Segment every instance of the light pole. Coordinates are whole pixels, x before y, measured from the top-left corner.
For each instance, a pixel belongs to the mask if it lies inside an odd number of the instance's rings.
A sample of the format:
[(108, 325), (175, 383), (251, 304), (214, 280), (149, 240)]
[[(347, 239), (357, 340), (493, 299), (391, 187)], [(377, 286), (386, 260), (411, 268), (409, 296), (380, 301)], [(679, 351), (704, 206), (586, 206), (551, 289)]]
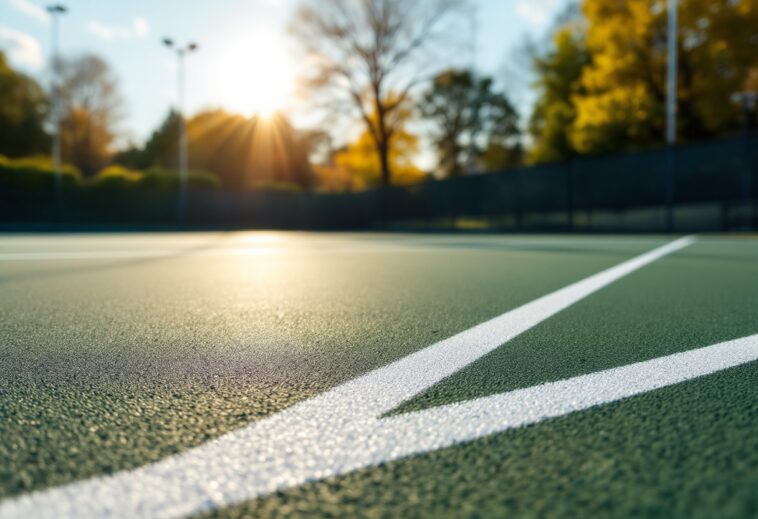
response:
[(62, 187), (61, 156), (60, 127), (61, 112), (60, 107), (60, 71), (59, 40), (59, 20), (61, 16), (67, 12), (67, 8), (61, 4), (55, 4), (47, 6), (47, 10), (51, 17), (52, 76), (51, 85), (52, 111), (53, 139), (52, 148), (52, 156), (55, 178), (55, 189), (57, 202), (60, 202), (60, 194)]
[[(738, 104), (742, 110), (744, 142), (744, 155), (745, 167), (742, 177), (741, 188), (742, 202), (746, 207), (750, 206), (750, 202), (756, 179), (750, 153), (751, 147), (751, 132), (755, 119), (756, 104), (758, 103), (758, 91), (748, 89), (733, 94), (731, 98), (733, 102)], [(754, 198), (752, 205), (752, 222), (750, 222), (754, 229), (758, 228), (758, 198)]]
[(677, 46), (678, 36), (678, 0), (669, 0), (668, 7), (668, 49), (667, 72), (667, 105), (666, 113), (667, 117), (666, 132), (666, 143), (671, 146), (676, 145), (677, 135), (676, 121), (677, 115), (677, 84), (678, 50)]
[[(470, 62), (469, 68), (471, 72), (471, 80), (475, 85), (478, 77), (477, 72), (477, 51), (479, 28), (478, 11), (476, 5), (472, 4), (470, 12), (470, 22), (471, 38), (469, 50), (470, 54), (469, 58)], [(472, 128), (468, 150), (467, 164), (468, 174), (475, 174), (478, 168), (477, 151), (477, 144), (474, 139), (477, 128)]]
[(186, 212), (187, 198), (187, 164), (188, 160), (187, 149), (186, 126), (184, 114), (185, 90), (185, 56), (189, 53), (196, 51), (198, 47), (197, 43), (192, 42), (184, 46), (177, 46), (172, 38), (163, 38), (164, 45), (170, 49), (175, 51), (177, 56), (177, 109), (179, 117), (179, 135), (178, 158), (180, 189), (180, 196), (179, 209), (181, 222), (184, 222)]
[(678, 40), (678, 0), (668, 0), (668, 39), (667, 82), (666, 121), (667, 166), (665, 184), (665, 198), (666, 230), (671, 233), (674, 229), (675, 173), (676, 164), (675, 147), (677, 140), (677, 102)]

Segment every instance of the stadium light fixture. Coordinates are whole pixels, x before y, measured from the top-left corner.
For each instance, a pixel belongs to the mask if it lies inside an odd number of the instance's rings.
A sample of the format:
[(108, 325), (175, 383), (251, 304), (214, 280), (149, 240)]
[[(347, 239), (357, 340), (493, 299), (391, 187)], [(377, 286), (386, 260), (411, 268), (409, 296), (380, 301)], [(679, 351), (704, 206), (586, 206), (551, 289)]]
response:
[(164, 37), (161, 42), (171, 50), (175, 51), (177, 58), (177, 110), (179, 117), (179, 144), (178, 155), (180, 190), (180, 218), (183, 223), (186, 214), (187, 196), (187, 187), (188, 181), (187, 174), (188, 159), (185, 116), (184, 117), (185, 89), (185, 56), (199, 48), (197, 42), (191, 42), (183, 46), (177, 46), (175, 40), (169, 37)]

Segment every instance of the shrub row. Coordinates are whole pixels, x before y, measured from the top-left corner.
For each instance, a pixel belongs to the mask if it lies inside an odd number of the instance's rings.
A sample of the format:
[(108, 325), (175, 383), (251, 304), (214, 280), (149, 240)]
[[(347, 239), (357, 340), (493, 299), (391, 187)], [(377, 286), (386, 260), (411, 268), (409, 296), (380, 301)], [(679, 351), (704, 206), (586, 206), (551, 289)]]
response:
[[(68, 189), (90, 189), (116, 191), (121, 190), (163, 191), (178, 189), (180, 181), (177, 171), (156, 168), (150, 169), (144, 172), (132, 170), (116, 165), (105, 168), (94, 179), (84, 180), (77, 168), (67, 165), (61, 168), (61, 186)], [(13, 159), (0, 156), (0, 188), (25, 192), (50, 192), (56, 187), (55, 169), (50, 159), (37, 157)], [(220, 185), (218, 178), (211, 172), (198, 170), (190, 170), (187, 177), (189, 189), (196, 190), (217, 189)]]
[[(9, 159), (0, 155), (0, 186), (12, 189), (33, 191), (54, 189), (56, 180), (52, 163), (49, 158), (34, 157), (15, 159)], [(61, 182), (64, 187), (73, 187), (81, 184), (81, 175), (76, 168), (66, 165), (61, 170)]]
[[(90, 186), (102, 189), (140, 189), (161, 191), (178, 189), (180, 181), (178, 171), (153, 168), (143, 172), (128, 169), (117, 165), (104, 168), (93, 180)], [(214, 189), (220, 187), (220, 182), (214, 174), (204, 170), (188, 170), (187, 175), (188, 189)]]

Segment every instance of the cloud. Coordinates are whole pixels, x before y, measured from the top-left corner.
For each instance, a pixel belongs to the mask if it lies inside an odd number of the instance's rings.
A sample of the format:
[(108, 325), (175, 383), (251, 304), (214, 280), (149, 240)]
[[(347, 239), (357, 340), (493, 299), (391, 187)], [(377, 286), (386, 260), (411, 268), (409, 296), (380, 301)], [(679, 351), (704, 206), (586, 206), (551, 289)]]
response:
[(516, 13), (527, 22), (535, 28), (545, 28), (551, 20), (558, 6), (557, 0), (519, 0), (516, 6)]
[(46, 24), (49, 23), (49, 15), (45, 9), (39, 5), (34, 3), (29, 0), (8, 0), (8, 3), (19, 12), (35, 20), (40, 23)]
[(149, 26), (147, 22), (144, 18), (139, 17), (134, 19), (133, 24), (134, 33), (139, 37), (146, 37), (149, 33)]
[(110, 25), (96, 21), (90, 21), (87, 26), (88, 31), (97, 37), (104, 40), (115, 40), (119, 39), (123, 40), (130, 39), (145, 38), (149, 33), (149, 26), (147, 21), (141, 17), (133, 18), (131, 25), (123, 26)]
[(12, 63), (25, 66), (34, 69), (41, 69), (45, 64), (45, 59), (38, 41), (24, 32), (18, 31), (9, 27), (4, 27), (0, 26), (0, 49), (4, 50)]
[(0, 26), (0, 47), (5, 50), (11, 62), (34, 69), (39, 69), (44, 66), (45, 60), (39, 43), (35, 38), (25, 33), (6, 27)]

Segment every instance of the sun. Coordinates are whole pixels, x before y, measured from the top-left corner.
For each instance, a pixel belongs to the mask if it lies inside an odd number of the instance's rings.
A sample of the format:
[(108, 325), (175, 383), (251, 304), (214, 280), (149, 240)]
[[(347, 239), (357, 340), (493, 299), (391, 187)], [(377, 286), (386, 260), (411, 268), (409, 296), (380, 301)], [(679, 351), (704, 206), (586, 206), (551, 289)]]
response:
[(295, 82), (293, 70), (282, 37), (270, 32), (253, 32), (231, 38), (225, 43), (214, 67), (214, 96), (224, 108), (250, 117), (256, 115), (269, 117), (276, 112), (286, 108), (292, 94)]

